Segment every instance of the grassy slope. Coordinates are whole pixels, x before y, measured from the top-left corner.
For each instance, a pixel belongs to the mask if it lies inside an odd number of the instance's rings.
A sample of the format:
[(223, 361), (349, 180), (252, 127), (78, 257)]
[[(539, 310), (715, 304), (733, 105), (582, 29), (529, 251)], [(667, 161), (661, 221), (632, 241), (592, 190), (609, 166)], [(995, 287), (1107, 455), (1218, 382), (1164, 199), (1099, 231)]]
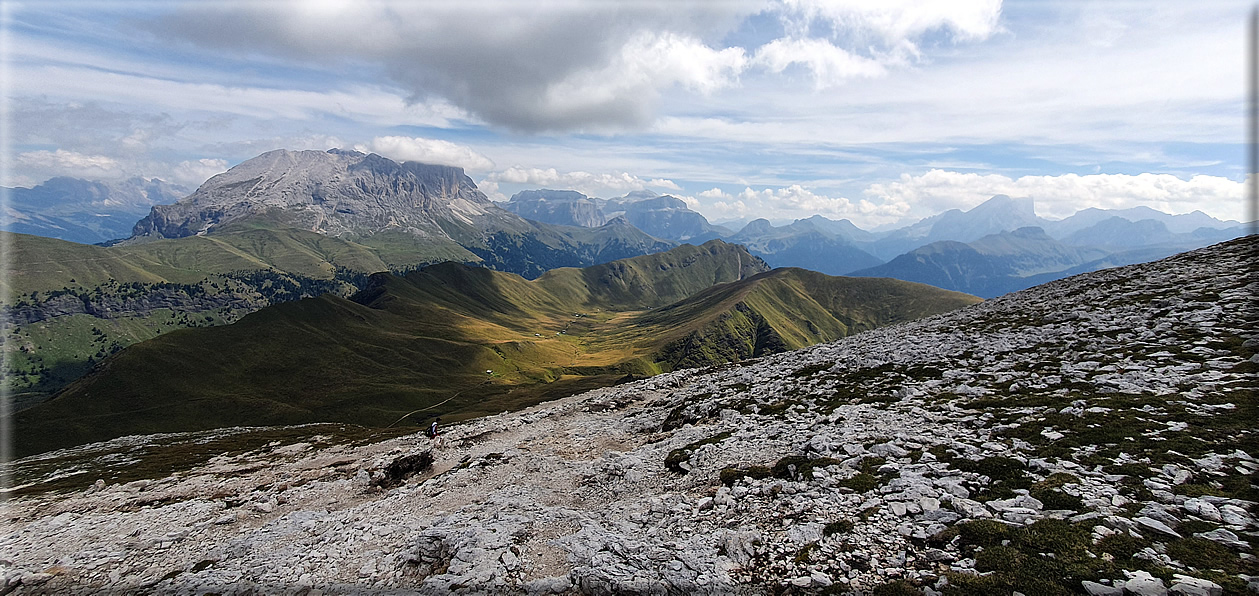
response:
[(111, 247), (78, 244), (49, 238), (20, 234), (2, 233), (10, 251), (4, 290), (6, 298), (35, 291), (47, 291), (69, 286), (92, 287), (113, 279), (123, 282), (155, 282), (193, 283), (211, 275), (243, 270), (272, 269), (319, 278), (329, 278), (336, 266), (369, 272), (387, 270), (388, 266), (371, 247), (302, 230), (240, 227), (218, 234)]
[[(264, 309), (228, 326), (174, 331), (123, 350), (52, 400), (17, 414), (17, 450), (23, 454), (126, 434), (211, 428), (230, 425), (344, 421), (384, 427), (411, 411), (427, 409), (403, 422), (416, 425), (434, 413), (452, 419), (498, 412), (614, 381), (628, 372), (648, 373), (694, 362), (705, 363), (745, 357), (741, 352), (711, 347), (750, 340), (748, 355), (755, 355), (758, 340), (745, 335), (780, 336), (788, 348), (842, 336), (852, 329), (955, 308), (974, 301), (972, 297), (892, 280), (833, 278), (800, 270), (782, 270), (748, 277), (763, 266), (737, 247), (717, 242), (580, 270), (557, 271), (531, 283), (518, 276), (446, 263), (401, 277), (380, 275), (380, 286), (358, 297), (359, 303), (328, 295)], [(694, 335), (707, 339), (690, 348), (665, 349)], [(701, 285), (708, 289), (670, 306), (675, 297)]]
[[(338, 267), (360, 272), (406, 269), (439, 261), (478, 262), (482, 259), (466, 248), (445, 239), (423, 238), (393, 229), (365, 238), (332, 238), (287, 224), (283, 213), (272, 213), (218, 228), (214, 234), (171, 240), (137, 240), (130, 244), (105, 248), (22, 234), (3, 233), (8, 268), (0, 280), (0, 304), (40, 304), (52, 292), (68, 290), (81, 295), (115, 293), (117, 282), (195, 284), (204, 280), (224, 286), (223, 274), (262, 270), (317, 279), (330, 279)], [(19, 406), (36, 403), (87, 371), (100, 357), (101, 335), (90, 333), (92, 316), (55, 317), (40, 322), (37, 328), (5, 330), (2, 340), (23, 350), (11, 353), (1, 381), (20, 394)], [(550, 259), (569, 254), (575, 260), (613, 258), (654, 248), (642, 244), (643, 234), (626, 226), (592, 230), (573, 228), (537, 229), (520, 219), (523, 231), (540, 233), (539, 241), (552, 243)], [(114, 319), (96, 319), (109, 338), (103, 345), (108, 353), (172, 328), (162, 312), (163, 320), (150, 321), (147, 315), (130, 315)], [(228, 323), (254, 308), (246, 308), (229, 312), (181, 310), (172, 325), (181, 328), (180, 322), (193, 321), (195, 325)], [(462, 223), (454, 231), (474, 241), (482, 232)], [(499, 265), (519, 264), (530, 255), (518, 255)], [(579, 247), (569, 246), (565, 233), (573, 236)]]

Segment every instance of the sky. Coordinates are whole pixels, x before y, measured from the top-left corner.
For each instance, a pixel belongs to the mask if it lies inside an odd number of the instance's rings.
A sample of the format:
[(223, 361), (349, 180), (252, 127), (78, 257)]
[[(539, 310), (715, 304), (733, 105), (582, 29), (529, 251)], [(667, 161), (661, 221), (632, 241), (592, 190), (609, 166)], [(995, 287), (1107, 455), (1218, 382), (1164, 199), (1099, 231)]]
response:
[(30, 186), (59, 175), (105, 180), (134, 176), (155, 177), (194, 188), (211, 176), (268, 150), (351, 148), (399, 159), (460, 166), (489, 198), (501, 201), (526, 188), (574, 189), (591, 196), (612, 197), (643, 189), (680, 197), (714, 222), (762, 217), (785, 221), (817, 214), (871, 228), (916, 220), (952, 208), (969, 209), (996, 194), (1034, 198), (1038, 215), (1060, 219), (1086, 207), (1121, 208), (1144, 205), (1171, 213), (1204, 212), (1221, 219), (1245, 220), (1245, 28), (1252, 3), (1234, 1), (773, 0), (580, 2), (323, 0), (6, 2), (0, 4), (5, 158), (0, 185)]

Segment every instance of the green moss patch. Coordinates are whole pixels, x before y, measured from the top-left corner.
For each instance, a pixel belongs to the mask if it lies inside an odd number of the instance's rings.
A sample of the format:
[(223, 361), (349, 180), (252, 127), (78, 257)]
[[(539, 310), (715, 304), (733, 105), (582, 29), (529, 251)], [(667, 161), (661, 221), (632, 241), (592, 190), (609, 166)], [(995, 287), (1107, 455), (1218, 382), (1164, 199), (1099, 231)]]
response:
[(966, 594), (1009, 593), (1014, 590), (1029, 594), (1074, 594), (1083, 580), (1095, 580), (1116, 571), (1112, 564), (1090, 552), (1091, 532), (1088, 527), (1054, 519), (1042, 519), (1028, 526), (1016, 527), (993, 520), (972, 521), (956, 525), (964, 551), (975, 554), (977, 570), (991, 574), (982, 578), (966, 579), (959, 577), (960, 583), (954, 584), (951, 594)]
[(858, 493), (864, 493), (875, 489), (879, 485), (878, 480), (875, 476), (865, 473), (859, 473), (851, 477), (837, 482), (839, 486), (848, 488)]
[(723, 468), (719, 474), (720, 479), (723, 484), (727, 486), (731, 486), (739, 480), (743, 478), (762, 479), (770, 477), (771, 471), (769, 467), (765, 466), (754, 465), (746, 467), (730, 466)]
[(814, 468), (841, 464), (841, 461), (833, 458), (810, 458), (802, 456), (789, 456), (779, 459), (771, 469), (773, 477), (790, 480), (808, 480), (813, 478), (813, 472)]
[(957, 458), (951, 460), (950, 465), (962, 471), (980, 474), (989, 478), (990, 482), (984, 490), (973, 496), (976, 500), (983, 501), (1013, 497), (1015, 489), (1030, 489), (1035, 481), (1027, 473), (1023, 465), (1017, 460), (1010, 458), (998, 456), (994, 456), (975, 461)]
[[(1166, 545), (1166, 554), (1174, 560), (1193, 568), (1201, 570), (1219, 570), (1226, 573), (1239, 573), (1248, 571), (1243, 563), (1239, 556), (1226, 547), (1210, 540), (1193, 537), (1174, 540)], [(1248, 570), (1253, 573), (1254, 569), (1253, 564)]]
[(871, 593), (874, 596), (921, 596), (922, 590), (905, 580), (896, 580), (874, 587)]

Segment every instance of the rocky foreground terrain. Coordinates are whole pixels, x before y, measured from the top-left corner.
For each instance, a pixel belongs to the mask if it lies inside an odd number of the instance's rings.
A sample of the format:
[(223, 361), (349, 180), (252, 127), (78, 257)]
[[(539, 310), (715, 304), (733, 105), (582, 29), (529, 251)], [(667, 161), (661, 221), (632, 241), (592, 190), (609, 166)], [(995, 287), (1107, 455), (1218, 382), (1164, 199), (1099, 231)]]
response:
[(435, 441), (420, 435), (348, 442), (321, 427), (294, 430), (261, 448), (224, 453), (172, 474), (122, 483), (92, 482), (100, 469), (153, 464), (134, 457), (146, 443), (209, 444), (257, 430), (235, 429), (188, 435), (131, 438), (16, 461), (13, 472), (22, 483), (5, 507), (6, 526), (0, 540), (1, 593), (307, 594), (582, 593), (602, 594), (847, 593), (906, 594), (1238, 594), (1259, 592), (1258, 441), (1256, 270), (1259, 242), (1254, 236), (1162, 260), (1070, 278), (921, 321), (858, 334), (842, 341), (717, 369), (681, 371), (453, 426)]

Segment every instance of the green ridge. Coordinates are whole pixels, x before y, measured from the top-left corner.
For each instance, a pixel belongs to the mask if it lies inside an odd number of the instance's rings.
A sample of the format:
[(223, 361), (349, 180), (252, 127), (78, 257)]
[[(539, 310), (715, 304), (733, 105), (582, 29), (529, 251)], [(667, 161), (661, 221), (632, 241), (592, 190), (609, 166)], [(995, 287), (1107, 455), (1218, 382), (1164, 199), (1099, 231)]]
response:
[(16, 414), (16, 450), (22, 455), (129, 434), (197, 430), (227, 426), (337, 421), (376, 426), (419, 424), (435, 414), (453, 420), (495, 413), (611, 383), (622, 377), (735, 360), (838, 338), (855, 331), (954, 309), (978, 301), (975, 297), (895, 280), (838, 278), (797, 269), (769, 270), (741, 247), (716, 241), (582, 269), (556, 269), (533, 281), (486, 269), (446, 262), (401, 276), (379, 273), (353, 301), (331, 295), (268, 307), (227, 326), (173, 331), (120, 351), (53, 399)]

